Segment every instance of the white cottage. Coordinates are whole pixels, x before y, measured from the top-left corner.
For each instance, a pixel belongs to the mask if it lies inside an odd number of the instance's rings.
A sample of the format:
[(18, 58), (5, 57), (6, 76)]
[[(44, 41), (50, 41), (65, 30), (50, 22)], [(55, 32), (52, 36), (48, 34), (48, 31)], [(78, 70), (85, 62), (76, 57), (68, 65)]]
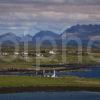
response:
[(49, 54), (54, 54), (52, 55), (56, 54), (52, 49), (50, 52), (49, 50)]
[(19, 52), (14, 52), (14, 55), (19, 55)]
[(2, 53), (3, 56), (7, 56), (9, 54), (5, 52)]
[(38, 57), (42, 57), (44, 56), (40, 53), (36, 53), (36, 56)]

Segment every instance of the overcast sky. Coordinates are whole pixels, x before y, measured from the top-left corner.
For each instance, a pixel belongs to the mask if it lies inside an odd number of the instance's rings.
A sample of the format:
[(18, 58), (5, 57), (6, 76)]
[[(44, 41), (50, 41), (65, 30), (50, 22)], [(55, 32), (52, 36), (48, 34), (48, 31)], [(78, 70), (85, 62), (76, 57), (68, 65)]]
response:
[(100, 22), (100, 0), (0, 0), (0, 34), (6, 33), (8, 32), (12, 32), (18, 35), (21, 34), (30, 34), (34, 35), (37, 32), (41, 30), (50, 30), (55, 32), (60, 33), (67, 28), (73, 25), (80, 24), (99, 24)]

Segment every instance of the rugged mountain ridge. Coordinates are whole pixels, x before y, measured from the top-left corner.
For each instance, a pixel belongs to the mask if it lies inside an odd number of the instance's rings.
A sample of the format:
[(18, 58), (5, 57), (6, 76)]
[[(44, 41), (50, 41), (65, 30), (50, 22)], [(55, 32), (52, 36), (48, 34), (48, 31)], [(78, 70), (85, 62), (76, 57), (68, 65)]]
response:
[(59, 34), (55, 33), (51, 31), (41, 31), (37, 33), (33, 36), (29, 35), (30, 34), (23, 36), (17, 36), (13, 33), (9, 32), (11, 33), (5, 33), (7, 34), (0, 35), (0, 42), (8, 40), (14, 40), (18, 42), (23, 42), (28, 41), (33, 43), (31, 44), (36, 44), (36, 38), (38, 41), (38, 43), (42, 41), (43, 40), (45, 40), (46, 45), (48, 45), (51, 43), (48, 43), (48, 40), (55, 41), (57, 45), (61, 45), (62, 44), (62, 40), (66, 42), (66, 40), (70, 37), (74, 37), (72, 38), (76, 37), (80, 38), (82, 40), (83, 44), (87, 44), (88, 40), (95, 36), (98, 36), (96, 37), (100, 36), (100, 25), (94, 25), (88, 24), (90, 25), (76, 25), (69, 28), (64, 31), (63, 33)]

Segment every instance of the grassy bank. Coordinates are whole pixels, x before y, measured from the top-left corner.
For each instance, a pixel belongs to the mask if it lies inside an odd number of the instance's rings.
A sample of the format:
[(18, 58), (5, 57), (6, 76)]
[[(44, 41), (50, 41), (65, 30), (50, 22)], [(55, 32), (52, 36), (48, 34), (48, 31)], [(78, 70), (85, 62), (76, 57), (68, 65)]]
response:
[[(36, 58), (32, 57), (31, 59), (28, 59), (28, 61), (23, 60), (18, 58), (19, 59), (15, 59), (10, 61), (2, 61), (0, 58), (0, 69), (5, 68), (5, 69), (8, 68), (6, 69), (11, 68), (32, 68), (35, 63), (36, 65)], [(79, 64), (78, 62), (78, 56), (76, 55), (68, 55), (62, 59), (62, 56), (60, 55), (55, 55), (55, 57), (51, 59), (48, 57), (39, 57), (37, 58), (37, 62), (41, 61), (39, 62), (42, 64), (59, 64), (63, 63), (63, 59), (66, 59), (66, 62), (64, 63), (69, 64)], [(83, 55), (82, 58), (82, 62), (80, 64), (83, 65), (100, 65), (100, 63), (95, 61), (92, 61), (89, 57), (88, 55)], [(9, 58), (8, 58), (9, 60), (11, 59)]]
[(49, 90), (47, 91), (52, 90), (86, 90), (93, 91), (91, 90), (96, 91), (100, 91), (100, 79), (87, 79), (83, 78), (73, 77), (69, 76), (71, 77), (55, 78), (44, 78), (36, 77), (20, 76), (21, 77), (17, 76), (0, 76), (0, 92), (5, 91), (13, 91), (17, 92), (15, 91), (33, 90), (31, 91), (38, 90)]

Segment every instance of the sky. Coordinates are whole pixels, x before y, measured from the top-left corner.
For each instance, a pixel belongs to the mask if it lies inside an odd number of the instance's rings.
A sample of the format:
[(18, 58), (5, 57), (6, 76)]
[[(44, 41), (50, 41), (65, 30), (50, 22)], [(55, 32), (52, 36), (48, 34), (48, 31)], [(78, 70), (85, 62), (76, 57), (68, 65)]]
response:
[(2, 34), (10, 32), (14, 33), (17, 35), (29, 34), (33, 35), (38, 32), (42, 30), (47, 30), (55, 32), (59, 34), (61, 33), (68, 28), (74, 25), (79, 24), (100, 24), (100, 0), (0, 0), (0, 34)]

